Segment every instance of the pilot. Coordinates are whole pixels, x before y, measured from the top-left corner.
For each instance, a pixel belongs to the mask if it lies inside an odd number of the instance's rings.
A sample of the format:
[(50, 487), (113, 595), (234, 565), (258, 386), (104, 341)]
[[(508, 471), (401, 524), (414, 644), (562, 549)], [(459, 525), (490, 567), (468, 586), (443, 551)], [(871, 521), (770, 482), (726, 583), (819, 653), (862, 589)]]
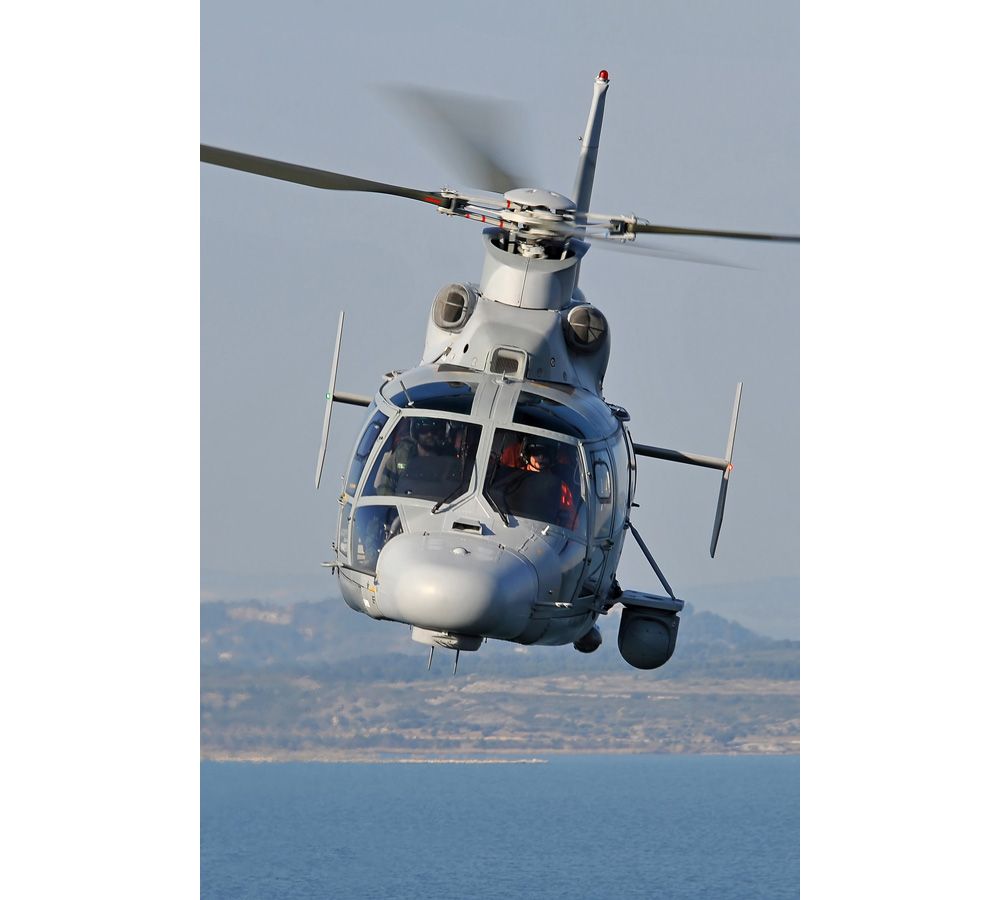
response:
[(409, 435), (402, 438), (397, 446), (387, 455), (376, 483), (376, 490), (379, 495), (395, 495), (399, 477), (407, 470), (410, 460), (417, 456), (421, 457), (445, 455), (447, 451), (446, 440), (447, 425), (444, 420), (429, 418), (414, 418), (410, 424)]
[(542, 472), (549, 471), (554, 466), (556, 458), (555, 448), (547, 441), (529, 439), (525, 444), (522, 454), (522, 469), (533, 472)]
[(559, 479), (560, 485), (557, 509), (554, 518), (557, 524), (572, 528), (575, 524), (576, 505), (572, 489), (555, 470), (557, 451), (552, 441), (529, 437), (525, 443), (522, 453), (522, 468), (526, 471), (536, 473), (546, 473)]

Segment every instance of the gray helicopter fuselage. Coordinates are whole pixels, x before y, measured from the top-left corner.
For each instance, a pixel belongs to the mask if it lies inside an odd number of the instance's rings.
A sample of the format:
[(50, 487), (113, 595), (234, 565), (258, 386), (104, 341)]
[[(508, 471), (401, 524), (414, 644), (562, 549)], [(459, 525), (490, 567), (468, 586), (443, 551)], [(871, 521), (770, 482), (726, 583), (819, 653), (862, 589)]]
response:
[[(575, 289), (577, 255), (562, 260), (524, 259), (500, 248), (492, 228), (483, 233), (488, 249), (482, 285), (452, 285), (440, 292), (431, 309), (423, 362), (416, 369), (389, 375), (371, 402), (345, 479), (336, 542), (336, 565), (346, 603), (369, 616), (408, 623), (419, 641), (457, 649), (476, 649), (483, 637), (531, 644), (565, 644), (582, 639), (609, 605), (635, 482), (635, 462), (623, 412), (606, 404), (600, 394), (610, 341), (605, 321)], [(571, 322), (597, 323), (594, 332), (579, 337)]]
[[(375, 618), (388, 618), (442, 634), (442, 646), (454, 646), (444, 635), (466, 635), (542, 644), (572, 643), (588, 632), (605, 607), (621, 552), (625, 520), (634, 487), (634, 465), (624, 425), (596, 396), (577, 388), (509, 378), (440, 364), (417, 368), (385, 382), (372, 403), (348, 473), (337, 534), (337, 564), (344, 596), (350, 606)], [(477, 433), (463, 468), (454, 457), (432, 457), (431, 478), (410, 474), (388, 489), (378, 486), (399, 434), (409, 441), (408, 425), (430, 419), (446, 422), (449, 433)], [(519, 439), (544, 438), (560, 447), (558, 479), (571, 490), (572, 509), (564, 516), (557, 496), (548, 510), (530, 482), (543, 476), (521, 468), (515, 452), (505, 465), (504, 452)], [(498, 471), (516, 486), (509, 495), (502, 493)], [(438, 506), (455, 488), (461, 495)]]

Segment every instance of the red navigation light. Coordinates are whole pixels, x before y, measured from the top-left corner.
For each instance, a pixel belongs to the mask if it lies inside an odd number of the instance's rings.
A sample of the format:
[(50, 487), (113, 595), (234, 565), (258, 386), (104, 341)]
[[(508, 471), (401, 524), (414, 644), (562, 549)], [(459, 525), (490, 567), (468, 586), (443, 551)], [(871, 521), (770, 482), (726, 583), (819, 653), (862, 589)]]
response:
[(609, 73), (605, 70), (601, 70), (599, 74), (600, 79), (605, 81), (609, 81)]

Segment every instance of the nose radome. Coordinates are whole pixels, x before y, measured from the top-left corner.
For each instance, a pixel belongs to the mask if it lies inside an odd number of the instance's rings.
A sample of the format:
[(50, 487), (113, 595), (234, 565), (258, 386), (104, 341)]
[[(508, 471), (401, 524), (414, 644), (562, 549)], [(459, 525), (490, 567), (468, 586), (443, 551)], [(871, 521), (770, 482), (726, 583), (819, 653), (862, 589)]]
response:
[(480, 536), (444, 533), (425, 535), (403, 533), (389, 541), (380, 554), (376, 574), (376, 601), (383, 616), (427, 629), (505, 638), (515, 638), (526, 626), (538, 589), (538, 579), (533, 565), (519, 553), (502, 547), (493, 539)]

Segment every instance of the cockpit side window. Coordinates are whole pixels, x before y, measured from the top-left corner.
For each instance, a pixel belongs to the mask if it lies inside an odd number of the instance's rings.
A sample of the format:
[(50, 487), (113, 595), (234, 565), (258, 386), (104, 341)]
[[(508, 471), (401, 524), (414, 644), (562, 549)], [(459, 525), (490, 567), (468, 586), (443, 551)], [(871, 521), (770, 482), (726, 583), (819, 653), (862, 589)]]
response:
[(515, 430), (497, 429), (491, 449), (485, 488), (487, 498), (501, 513), (546, 522), (585, 535), (587, 517), (581, 477), (578, 445)]
[(364, 496), (393, 496), (436, 501), (459, 496), (467, 490), (470, 484), (481, 433), (481, 426), (463, 421), (424, 416), (407, 416), (400, 419), (381, 449), (373, 465), (363, 492)]
[(383, 427), (387, 421), (387, 416), (380, 411), (375, 410), (361, 432), (351, 462), (346, 481), (345, 491), (350, 497), (355, 494), (364, 465)]

